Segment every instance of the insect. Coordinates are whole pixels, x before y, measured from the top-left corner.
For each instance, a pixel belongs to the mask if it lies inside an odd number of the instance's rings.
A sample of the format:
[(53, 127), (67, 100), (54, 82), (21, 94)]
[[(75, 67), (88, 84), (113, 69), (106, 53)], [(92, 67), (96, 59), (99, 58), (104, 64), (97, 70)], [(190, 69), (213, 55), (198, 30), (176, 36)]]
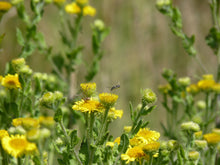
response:
[(120, 85), (118, 84), (114, 86), (112, 86), (110, 90), (112, 91), (116, 89), (120, 88)]

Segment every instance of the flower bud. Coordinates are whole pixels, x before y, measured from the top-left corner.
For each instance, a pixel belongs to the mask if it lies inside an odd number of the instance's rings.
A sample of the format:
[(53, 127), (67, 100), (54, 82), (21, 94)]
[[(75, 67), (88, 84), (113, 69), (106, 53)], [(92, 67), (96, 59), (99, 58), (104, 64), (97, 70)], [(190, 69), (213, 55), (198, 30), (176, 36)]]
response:
[(204, 110), (206, 108), (206, 104), (205, 101), (201, 100), (199, 100), (196, 104), (197, 108), (201, 110)]
[(161, 7), (165, 5), (170, 5), (171, 4), (171, 0), (157, 0), (156, 5), (159, 7)]
[(207, 141), (203, 140), (195, 140), (194, 143), (196, 147), (196, 148), (204, 150), (207, 146)]
[(203, 135), (202, 137), (202, 131), (199, 131), (194, 133), (195, 139), (202, 139)]
[(100, 19), (96, 19), (94, 22), (94, 27), (98, 29), (100, 31), (104, 30), (105, 26), (104, 22), (101, 20)]
[(85, 96), (86, 97), (90, 97), (94, 95), (96, 91), (96, 83), (81, 83), (80, 86), (82, 91)]
[(204, 80), (214, 80), (214, 76), (211, 74), (206, 74), (202, 76)]
[(198, 151), (190, 151), (188, 154), (188, 156), (189, 160), (194, 161), (198, 160), (200, 155)]
[(54, 94), (55, 101), (56, 99), (57, 101), (62, 99), (63, 97), (63, 93), (59, 91), (55, 91)]
[(142, 103), (146, 105), (147, 104), (154, 103), (157, 99), (157, 97), (155, 93), (150, 89), (146, 89), (142, 91)]
[(169, 140), (167, 144), (168, 149), (172, 151), (177, 149), (179, 146), (178, 142), (175, 140)]
[(64, 143), (64, 141), (59, 137), (55, 140), (55, 144), (59, 146), (62, 146)]
[(20, 70), (21, 68), (25, 66), (25, 62), (26, 63), (24, 58), (20, 58), (12, 60), (11, 65), (12, 63), (12, 66), (16, 72)]
[(129, 133), (131, 131), (132, 127), (133, 126), (124, 126), (124, 131), (125, 133)]
[(201, 124), (203, 121), (201, 117), (199, 116), (193, 116), (192, 121), (198, 124)]
[(29, 131), (28, 131), (26, 135), (26, 136), (28, 140), (28, 141), (32, 142), (36, 142), (40, 139), (41, 133), (40, 135), (40, 130), (38, 129), (33, 129)]
[(196, 132), (200, 130), (200, 126), (198, 124), (191, 121), (189, 122), (185, 122), (181, 124), (181, 129), (184, 131), (191, 131)]
[(188, 77), (182, 77), (184, 78), (179, 78), (178, 81), (180, 84), (180, 85), (184, 86), (188, 86), (191, 82), (190, 78)]
[(51, 136), (51, 134), (50, 130), (46, 128), (42, 128), (40, 131), (41, 138), (44, 138), (42, 139), (47, 138)]
[(54, 94), (52, 92), (48, 92), (46, 93), (42, 96), (40, 100), (40, 104), (44, 106), (50, 106), (54, 103), (55, 99)]
[(220, 135), (220, 129), (218, 128), (213, 128), (212, 131), (212, 133), (216, 133), (216, 134)]

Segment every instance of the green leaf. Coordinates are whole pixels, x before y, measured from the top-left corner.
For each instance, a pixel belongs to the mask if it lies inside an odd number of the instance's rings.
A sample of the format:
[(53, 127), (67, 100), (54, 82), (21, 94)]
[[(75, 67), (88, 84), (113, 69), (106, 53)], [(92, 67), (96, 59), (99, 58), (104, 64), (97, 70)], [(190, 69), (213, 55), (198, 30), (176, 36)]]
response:
[(19, 45), (24, 46), (25, 46), (25, 40), (22, 34), (22, 33), (19, 28), (16, 28), (16, 34), (17, 40), (19, 44)]
[(79, 152), (80, 153), (79, 156), (81, 160), (84, 164), (88, 164), (89, 155), (87, 141), (83, 141), (81, 144)]
[(54, 120), (57, 122), (61, 122), (62, 118), (62, 111), (59, 107), (59, 110), (58, 108), (54, 115)]
[(53, 55), (52, 59), (54, 63), (59, 70), (60, 71), (61, 71), (63, 66), (64, 66), (64, 59), (62, 55), (60, 54), (58, 54), (54, 56)]
[(134, 125), (134, 128), (132, 132), (132, 135), (136, 134), (142, 126), (143, 121), (141, 119), (135, 127)]
[(207, 45), (209, 45), (213, 50), (216, 55), (220, 47), (220, 32), (214, 27), (210, 29), (209, 33), (206, 37), (206, 39), (205, 37)]
[(41, 165), (40, 158), (36, 156), (34, 156), (33, 161), (35, 165)]
[(131, 102), (129, 102), (130, 116), (131, 119), (134, 123), (135, 118), (133, 114), (133, 107)]
[(127, 135), (126, 134), (122, 134), (121, 138), (120, 139), (120, 143), (118, 147), (119, 152), (125, 153), (129, 145), (129, 139)]
[(73, 147), (78, 144), (79, 140), (80, 140), (77, 135), (77, 130), (73, 130), (73, 132), (72, 130), (70, 134), (71, 142), (71, 146)]

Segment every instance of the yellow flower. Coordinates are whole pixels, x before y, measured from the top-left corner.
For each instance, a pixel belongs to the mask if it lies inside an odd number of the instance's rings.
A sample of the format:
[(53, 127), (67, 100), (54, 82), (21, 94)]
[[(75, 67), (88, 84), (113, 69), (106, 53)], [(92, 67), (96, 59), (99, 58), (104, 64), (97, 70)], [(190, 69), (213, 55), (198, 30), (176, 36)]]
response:
[(218, 144), (220, 141), (220, 135), (215, 133), (210, 133), (203, 135), (203, 137), (207, 142), (208, 144), (213, 145)]
[(171, 84), (167, 84), (165, 85), (159, 85), (159, 87), (158, 88), (161, 93), (166, 94), (172, 89), (170, 85)]
[(219, 94), (220, 92), (220, 83), (216, 83), (212, 86), (212, 90), (217, 93)]
[(133, 126), (124, 126), (124, 130), (127, 134), (128, 133), (131, 131), (132, 127)]
[(21, 88), (21, 85), (19, 81), (19, 77), (18, 74), (13, 75), (9, 74), (3, 78), (1, 84), (5, 87), (10, 89), (15, 88), (13, 89)]
[(81, 83), (80, 86), (83, 93), (86, 97), (90, 97), (95, 94), (96, 90), (96, 83)]
[(76, 0), (77, 3), (83, 5), (88, 3), (88, 0)]
[(198, 88), (197, 84), (192, 84), (190, 85), (186, 88), (187, 92), (193, 94), (197, 94), (199, 92), (199, 88)]
[(28, 131), (26, 135), (28, 140), (31, 142), (37, 142), (41, 137), (41, 133), (39, 129), (30, 129), (32, 130)]
[(30, 130), (34, 128), (38, 128), (39, 126), (39, 120), (34, 118), (23, 118), (22, 121), (22, 128), (23, 126), (26, 130)]
[(201, 139), (202, 137), (202, 131), (199, 131), (194, 133), (195, 139)]
[(214, 78), (212, 74), (206, 74), (202, 76), (204, 80), (214, 80)]
[(83, 7), (83, 14), (84, 16), (88, 15), (93, 16), (96, 14), (96, 9), (91, 6), (88, 5), (88, 6)]
[(158, 142), (154, 142), (150, 143), (147, 144), (141, 145), (142, 146), (142, 150), (148, 153), (155, 152), (159, 149), (160, 145), (160, 143)]
[(149, 155), (146, 155), (140, 146), (136, 146), (132, 148), (128, 148), (125, 154), (121, 154), (121, 159), (126, 161), (126, 164), (130, 163), (129, 162), (142, 159), (142, 158), (149, 159)]
[(123, 114), (123, 110), (115, 110), (114, 106), (113, 108), (110, 109), (108, 115), (108, 117), (115, 119), (118, 117), (121, 118)]
[(0, 2), (0, 11), (8, 11), (12, 6), (9, 2)]
[(215, 81), (211, 79), (203, 79), (205, 80), (200, 80), (197, 84), (199, 89), (207, 91), (211, 90), (214, 85), (215, 85)]
[(118, 95), (113, 94), (109, 93), (103, 93), (99, 94), (100, 101), (104, 106), (109, 107), (114, 105), (118, 98)]
[(12, 125), (16, 127), (22, 125), (22, 119), (24, 118), (16, 118), (12, 120)]
[(119, 146), (120, 142), (120, 137), (117, 137), (114, 141), (115, 144), (116, 142)]
[(48, 117), (40, 116), (39, 119), (40, 125), (41, 125), (48, 128), (53, 128), (54, 124), (55, 126), (55, 121), (54, 121), (53, 117), (49, 116)]
[(148, 129), (143, 128), (143, 129), (141, 128), (137, 134), (136, 136), (135, 134), (136, 137), (144, 143), (146, 144), (150, 143), (154, 141), (157, 141), (159, 139), (160, 135), (160, 133), (155, 131), (152, 131)]
[(103, 110), (103, 109), (99, 101), (95, 100), (83, 100), (82, 98), (82, 100), (75, 103), (72, 107), (73, 110), (75, 110), (83, 112), (90, 112), (88, 113), (95, 112), (102, 112)]
[(107, 141), (106, 146), (109, 146), (113, 148), (115, 143), (113, 142), (108, 142)]
[(9, 136), (8, 132), (5, 130), (0, 130), (0, 141), (3, 137), (8, 136)]
[(81, 8), (77, 5), (78, 4), (74, 2), (65, 6), (65, 10), (67, 13), (74, 14), (80, 14), (81, 12)]
[(13, 134), (11, 137), (7, 136), (3, 137), (2, 140), (2, 146), (5, 151), (9, 154), (15, 157), (15, 158), (23, 156), (25, 154), (31, 154), (37, 150), (36, 144), (28, 142), (25, 136), (23, 135), (17, 135), (13, 136)]
[(63, 3), (67, 1), (65, 0), (53, 0), (54, 3), (62, 4)]
[(196, 161), (194, 160), (198, 160), (200, 155), (198, 151), (190, 151), (188, 154), (188, 155), (189, 160)]

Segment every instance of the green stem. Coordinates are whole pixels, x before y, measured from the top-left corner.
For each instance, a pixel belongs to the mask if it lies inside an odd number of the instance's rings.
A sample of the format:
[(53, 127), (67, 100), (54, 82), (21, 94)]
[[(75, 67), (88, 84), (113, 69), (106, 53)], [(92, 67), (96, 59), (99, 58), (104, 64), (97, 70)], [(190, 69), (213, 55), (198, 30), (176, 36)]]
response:
[(149, 165), (153, 165), (153, 156), (151, 152), (150, 156)]
[(90, 147), (93, 142), (93, 128), (95, 116), (94, 112), (91, 112), (89, 118), (90, 123), (89, 124), (89, 131), (88, 136), (87, 139), (88, 137), (87, 143), (88, 141), (89, 153), (90, 151), (89, 155), (90, 153), (89, 165), (92, 165), (93, 161), (94, 151), (94, 149)]
[(22, 165), (21, 158), (19, 156), (17, 159), (17, 165)]
[(2, 159), (2, 165), (8, 165), (9, 164), (8, 161), (8, 156), (3, 149), (1, 145), (0, 146), (1, 153)]

